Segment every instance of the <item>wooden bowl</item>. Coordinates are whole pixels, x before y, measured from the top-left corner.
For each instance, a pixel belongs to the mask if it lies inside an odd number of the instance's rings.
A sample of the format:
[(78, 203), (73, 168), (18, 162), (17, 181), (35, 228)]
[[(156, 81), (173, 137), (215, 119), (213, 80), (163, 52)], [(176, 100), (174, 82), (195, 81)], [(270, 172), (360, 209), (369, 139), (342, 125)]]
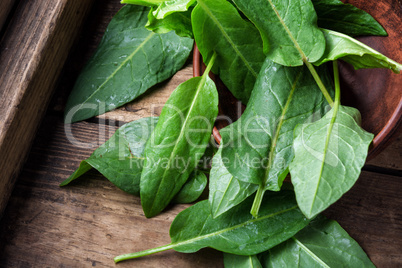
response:
[[(370, 69), (354, 70), (352, 66), (340, 61), (341, 91), (342, 89), (342, 104), (357, 108), (360, 112), (362, 116), (362, 128), (376, 135), (369, 150), (368, 159), (371, 159), (386, 147), (392, 140), (398, 136), (402, 129), (402, 74), (396, 74), (387, 69)], [(342, 1), (351, 4), (371, 14), (385, 29), (388, 33), (388, 37), (379, 37), (375, 36), (365, 37), (358, 37), (357, 39), (383, 54), (396, 61), (402, 64), (402, 3), (397, 0), (383, 0), (377, 1), (361, 0)], [(235, 120), (239, 117), (237, 101), (218, 78), (214, 77), (220, 97), (220, 114), (226, 115)], [(203, 70), (201, 57), (197, 48), (195, 48), (193, 57), (194, 67), (194, 76), (200, 76)], [(225, 122), (217, 122), (216, 126), (219, 129), (227, 125)], [(218, 138), (218, 134), (215, 130), (215, 137)], [(241, 106), (241, 110), (244, 111), (245, 106)]]

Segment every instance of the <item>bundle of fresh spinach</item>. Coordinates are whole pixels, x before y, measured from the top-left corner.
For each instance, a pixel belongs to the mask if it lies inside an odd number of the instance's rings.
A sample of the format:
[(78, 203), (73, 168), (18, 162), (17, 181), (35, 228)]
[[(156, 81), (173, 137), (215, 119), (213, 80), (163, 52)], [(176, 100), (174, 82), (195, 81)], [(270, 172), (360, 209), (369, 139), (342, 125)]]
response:
[[(78, 121), (115, 108), (134, 99), (155, 84), (168, 78), (182, 66), (190, 53), (194, 37), (207, 67), (203, 75), (184, 82), (174, 91), (166, 103), (159, 118), (146, 118), (126, 124), (106, 143), (96, 150), (62, 185), (66, 185), (92, 168), (97, 169), (118, 187), (132, 194), (139, 195), (146, 217), (156, 216), (171, 202), (195, 202), (208, 184), (204, 172), (209, 172), (209, 198), (190, 207), (177, 215), (170, 228), (171, 244), (154, 249), (115, 257), (116, 262), (171, 249), (188, 253), (208, 246), (224, 252), (225, 267), (240, 267), (316, 266), (325, 267), (369, 267), (374, 266), (360, 247), (337, 223), (318, 215), (351, 188), (358, 178), (373, 136), (360, 128), (360, 114), (356, 109), (341, 105), (337, 60), (341, 59), (356, 68), (387, 68), (399, 74), (402, 66), (348, 35), (386, 35), (385, 31), (368, 13), (336, 0), (232, 0), (122, 0), (128, 4), (112, 20), (95, 54), (81, 74), (67, 104), (66, 122)], [(211, 132), (218, 113), (218, 94), (214, 83), (208, 76), (210, 71), (219, 75), (232, 94), (248, 106), (238, 121), (221, 130), (222, 140), (216, 153), (211, 143)], [(333, 61), (333, 80), (328, 70), (328, 61)], [(205, 164), (213, 154), (210, 172)], [(290, 172), (292, 185), (283, 182)]]

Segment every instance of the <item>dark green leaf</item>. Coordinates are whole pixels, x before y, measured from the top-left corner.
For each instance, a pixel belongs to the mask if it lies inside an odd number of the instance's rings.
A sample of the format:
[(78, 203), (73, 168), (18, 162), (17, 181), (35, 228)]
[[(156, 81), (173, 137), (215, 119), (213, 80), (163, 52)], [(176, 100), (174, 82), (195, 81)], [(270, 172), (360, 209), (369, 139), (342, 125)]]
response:
[(189, 253), (195, 252), (204, 247), (211, 247), (228, 253), (246, 255), (253, 255), (264, 251), (288, 239), (309, 223), (308, 222), (297, 207), (294, 198), (294, 193), (290, 191), (282, 191), (278, 193), (271, 193), (265, 198), (258, 218), (254, 218), (248, 213), (251, 206), (252, 198), (248, 199), (232, 210), (214, 219), (211, 214), (209, 204), (207, 200), (198, 203), (180, 213), (173, 222), (170, 229), (170, 234), (172, 241), (172, 246), (176, 251)]
[(211, 169), (212, 161), (214, 156), (217, 151), (217, 146), (216, 144), (213, 136), (211, 136), (207, 147), (202, 158), (200, 160), (198, 164), (197, 168), (205, 172), (209, 173), (210, 169)]
[(65, 121), (68, 123), (86, 119), (113, 109), (133, 100), (152, 86), (170, 77), (183, 66), (192, 48), (193, 42), (190, 38), (179, 37), (173, 32), (158, 34), (151, 32), (144, 28), (147, 21), (147, 15), (150, 8), (128, 5), (123, 7), (111, 21), (97, 50), (78, 78), (67, 103)]
[(271, 192), (265, 196), (258, 219), (253, 217), (249, 214), (249, 209), (253, 201), (252, 197), (231, 210), (214, 219), (210, 213), (211, 209), (207, 200), (202, 201), (186, 209), (178, 214), (174, 220), (170, 228), (170, 234), (172, 243), (168, 245), (140, 252), (122, 255), (115, 258), (115, 262), (139, 257), (159, 252), (170, 249), (185, 253), (192, 253), (206, 247), (211, 247), (227, 253), (242, 255), (254, 255), (265, 251), (285, 241), (294, 235), (306, 226), (309, 222), (300, 211), (298, 208), (292, 191), (283, 191), (279, 192)]
[(183, 211), (177, 215), (170, 228), (170, 235), (172, 239), (172, 246), (177, 251), (189, 253), (195, 252), (204, 247), (211, 247), (228, 253), (246, 255), (253, 255), (264, 251), (288, 239), (309, 223), (298, 209), (294, 199), (294, 194), (289, 191), (282, 191), (278, 193), (270, 193), (265, 199), (260, 211), (260, 217), (254, 219), (249, 213), (252, 201), (250, 198), (245, 201), (231, 210), (214, 219), (210, 213), (211, 209), (207, 200), (198, 203)]
[(335, 202), (347, 191), (352, 187), (358, 178), (362, 167), (364, 165), (367, 154), (368, 148), (373, 138), (373, 134), (368, 133), (359, 127), (360, 119), (360, 113), (354, 108), (335, 105), (322, 119), (313, 123), (299, 125), (295, 130), (295, 138), (293, 146), (295, 153), (295, 157), (289, 167), (299, 207), (308, 218), (312, 218)]
[(327, 45), (326, 50), (323, 56), (319, 61), (314, 63), (315, 65), (319, 65), (325, 62), (340, 59), (353, 65), (355, 69), (368, 68), (387, 68), (392, 70), (394, 72), (399, 74), (402, 69), (402, 65), (390, 59), (378, 52), (353, 38), (343, 34), (333, 31), (322, 29), (323, 32), (327, 41)]
[(217, 59), (212, 71), (220, 76), (221, 79), (237, 99), (241, 100), (243, 103), (247, 103), (259, 72), (265, 57), (262, 50), (262, 41), (258, 31), (250, 22), (243, 20), (236, 9), (228, 2), (224, 0), (200, 0), (193, 12), (192, 17), (192, 21), (195, 40), (205, 62), (208, 62), (215, 51), (217, 54)]
[(262, 268), (262, 266), (260, 262), (256, 256), (255, 255), (249, 256), (233, 255), (235, 254), (224, 253), (224, 268)]
[(225, 166), (222, 162), (221, 152), (222, 152), (223, 141), (221, 141), (221, 146), (218, 151), (215, 155), (213, 159), (213, 163), (212, 168), (210, 173), (209, 194), (209, 200), (211, 208), (211, 212), (214, 218), (218, 216), (227, 211), (233, 207), (239, 204), (256, 191), (258, 187), (258, 185), (245, 182), (239, 180), (229, 173)]
[[(318, 118), (325, 114), (325, 110), (328, 106), (316, 83), (306, 67), (287, 67), (274, 63), (267, 59), (261, 71), (247, 107), (241, 118), (221, 131), (222, 139), (225, 145), (222, 151), (222, 157), (229, 172), (238, 179), (247, 182), (261, 185), (266, 189), (279, 191), (287, 172), (287, 168), (293, 157), (292, 145), (293, 141), (293, 129), (298, 124)], [(326, 69), (322, 68), (318, 71), (328, 89), (332, 89), (332, 83)]]
[(350, 4), (345, 4), (338, 0), (311, 0), (317, 13), (318, 19), (318, 27), (324, 28), (344, 33), (345, 34), (353, 36), (366, 35), (375, 35), (386, 36), (387, 34), (383, 27), (369, 14), (364, 11), (357, 8)]
[(181, 84), (172, 94), (163, 108), (157, 125), (145, 149), (145, 165), (141, 179), (141, 200), (144, 212), (147, 217), (155, 216), (165, 208), (182, 187), (187, 180), (189, 175), (197, 165), (204, 152), (209, 140), (213, 125), (215, 121), (218, 111), (218, 96), (215, 85), (205, 73), (202, 77), (195, 77)]
[(321, 58), (325, 49), (325, 39), (322, 33), (317, 26), (317, 17), (313, 5), (310, 0), (291, 0), (287, 1), (277, 0), (234, 0), (234, 2), (239, 8), (256, 26), (260, 31), (264, 44), (264, 51), (270, 59), (277, 63), (288, 66), (298, 66), (302, 65), (304, 61), (314, 62)]
[(81, 176), (92, 168), (96, 169), (110, 181), (122, 190), (134, 195), (139, 195), (140, 191), (139, 187), (144, 158), (143, 153), (145, 145), (153, 130), (158, 120), (158, 117), (147, 117), (126, 124), (119, 128), (111, 138), (104, 144), (94, 151), (92, 155), (87, 159), (81, 162), (80, 167), (66, 180), (62, 182), (60, 186), (64, 186)]
[(261, 261), (265, 267), (283, 267), (284, 263), (288, 267), (310, 267), (308, 268), (318, 267), (375, 267), (357, 242), (350, 237), (347, 233), (337, 222), (326, 219), (322, 216), (313, 221), (305, 228), (287, 241), (277, 246), (262, 254)]
[(177, 195), (173, 198), (172, 202), (177, 203), (191, 203), (195, 201), (200, 197), (204, 190), (206, 186), (208, 181), (206, 176), (203, 172), (198, 170), (194, 170), (190, 175), (189, 179), (188, 180), (181, 189)]

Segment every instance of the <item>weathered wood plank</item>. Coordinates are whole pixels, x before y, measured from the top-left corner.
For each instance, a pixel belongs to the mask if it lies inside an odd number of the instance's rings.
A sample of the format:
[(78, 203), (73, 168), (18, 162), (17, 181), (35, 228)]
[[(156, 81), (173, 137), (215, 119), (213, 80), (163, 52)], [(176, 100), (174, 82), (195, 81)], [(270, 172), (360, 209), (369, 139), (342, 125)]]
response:
[[(79, 164), (81, 160), (90, 155), (94, 148), (112, 134), (116, 127), (84, 122), (66, 126), (68, 135), (60, 117), (48, 117), (44, 123), (27, 162), (17, 184), (0, 226), (0, 249), (3, 253), (0, 259), (0, 266), (13, 266), (20, 267), (24, 264), (37, 267), (86, 266), (115, 267), (111, 259), (118, 254), (141, 250), (169, 243), (168, 228), (175, 215), (187, 205), (172, 206), (166, 211), (153, 219), (146, 219), (143, 214), (139, 198), (128, 195), (115, 187), (96, 172), (91, 172), (70, 186), (61, 188), (57, 185), (70, 175)], [(361, 245), (378, 267), (398, 267), (402, 265), (400, 250), (402, 246), (402, 200), (399, 195), (402, 190), (402, 181), (400, 177), (396, 177), (367, 172), (363, 173), (357, 184), (341, 200), (325, 212), (327, 216), (338, 221)], [(221, 253), (211, 250), (206, 250), (193, 254), (182, 254), (171, 251), (119, 264), (124, 267), (222, 267)], [(80, 146), (73, 145), (71, 141), (82, 142)]]
[(32, 1), (21, 1), (7, 30), (0, 46), (0, 106), (0, 178), (0, 215), (6, 203), (16, 177), (29, 149), (39, 123), (45, 111), (62, 66), (67, 58), (68, 52), (84, 18), (89, 10), (92, 0), (76, 1), (62, 0), (58, 1), (48, 0), (36, 0)]
[(14, 0), (4, 0), (0, 1), (0, 31), (1, 31), (9, 13), (13, 6), (16, 1)]
[[(57, 267), (61, 266), (78, 267), (98, 266), (103, 267), (115, 267), (112, 258), (117, 255), (170, 243), (168, 232), (171, 221), (186, 205), (173, 206), (166, 212), (152, 219), (146, 219), (142, 211), (139, 198), (127, 194), (116, 188), (96, 172), (92, 172), (79, 181), (61, 189), (58, 184), (70, 175), (82, 159), (88, 156), (94, 149), (74, 146), (66, 135), (64, 126), (60, 120), (51, 119), (44, 122), (44, 127), (35, 143), (29, 159), (20, 177), (6, 211), (0, 228), (2, 247), (0, 266), (9, 266), (21, 267), (24, 263), (37, 267)], [(221, 254), (211, 250), (204, 250), (197, 254), (184, 254), (168, 252), (136, 261), (134, 265), (141, 267), (222, 267)], [(98, 136), (99, 124), (82, 122), (72, 125), (72, 134), (77, 141), (90, 143), (100, 141), (112, 134), (109, 130)], [(133, 262), (119, 263), (119, 267), (133, 267)], [(49, 125), (57, 126), (51, 131)]]
[(377, 267), (402, 267), (402, 256), (399, 251), (402, 247), (402, 200), (400, 196), (402, 189), (402, 178), (400, 177), (368, 172), (363, 172), (355, 186), (341, 198), (338, 202), (333, 205), (324, 213), (327, 217), (337, 220), (341, 225), (362, 247)]
[(402, 171), (402, 134), (401, 134), (386, 148), (378, 155), (373, 159), (367, 162), (366, 164), (372, 167), (378, 167), (392, 170), (401, 171)]

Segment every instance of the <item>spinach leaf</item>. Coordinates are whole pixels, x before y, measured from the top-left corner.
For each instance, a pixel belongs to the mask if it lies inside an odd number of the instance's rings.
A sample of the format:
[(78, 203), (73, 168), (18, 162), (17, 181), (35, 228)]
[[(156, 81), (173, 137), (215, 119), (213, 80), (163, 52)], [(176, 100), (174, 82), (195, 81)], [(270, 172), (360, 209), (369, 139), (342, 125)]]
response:
[[(264, 190), (279, 191), (283, 181), (288, 172), (288, 166), (294, 155), (292, 149), (294, 127), (301, 122), (312, 120), (325, 114), (327, 104), (316, 83), (305, 66), (291, 68), (274, 63), (267, 59), (262, 68), (253, 91), (248, 105), (245, 111), (238, 121), (221, 130), (222, 139), (225, 145), (222, 151), (222, 157), (225, 165), (229, 172), (238, 179), (248, 183), (259, 184), (256, 204), (260, 204)], [(318, 70), (328, 88), (332, 88), (332, 83), (326, 69), (322, 68)], [(257, 207), (253, 213), (258, 211)]]
[(198, 169), (207, 173), (209, 173), (211, 168), (212, 162), (214, 156), (217, 151), (217, 146), (215, 142), (214, 137), (211, 135), (208, 145), (205, 151), (203, 156), (200, 160), (198, 164), (197, 169)]
[(368, 133), (359, 127), (358, 121), (360, 123), (360, 113), (356, 109), (349, 107), (339, 106), (339, 108), (335, 107), (326, 114), (323, 118), (316, 122), (308, 124), (299, 125), (295, 130), (295, 138), (293, 146), (295, 153), (295, 157), (289, 167), (299, 206), (305, 215), (310, 219), (328, 207), (337, 200), (354, 185), (359, 176), (361, 168), (364, 165), (367, 154), (368, 148), (373, 138), (373, 134)]
[(147, 14), (150, 8), (128, 5), (122, 8), (111, 21), (97, 50), (78, 78), (67, 103), (65, 122), (70, 123), (89, 118), (113, 109), (133, 100), (152, 86), (170, 77), (183, 66), (192, 48), (193, 43), (192, 39), (180, 37), (173, 32), (158, 34), (151, 32), (144, 28), (147, 21)]
[(321, 58), (325, 49), (325, 39), (322, 33), (317, 26), (317, 16), (315, 12), (314, 7), (310, 0), (291, 0), (287, 1), (277, 0), (234, 0), (234, 2), (239, 8), (256, 26), (260, 31), (264, 45), (264, 53), (273, 61), (280, 64), (288, 66), (299, 66), (306, 62), (314, 62)]
[(402, 65), (390, 59), (378, 52), (353, 38), (343, 34), (330, 30), (322, 29), (323, 32), (327, 41), (327, 45), (326, 50), (322, 58), (313, 64), (318, 65), (326, 62), (340, 59), (353, 65), (355, 69), (368, 68), (387, 68), (392, 70), (394, 72), (399, 74), (402, 69)]
[(196, 1), (197, 0), (122, 0), (121, 3), (123, 4), (144, 5), (142, 6), (156, 7), (155, 9), (151, 11), (153, 15), (156, 19), (163, 19), (167, 16), (173, 13), (178, 12), (184, 12), (188, 10)]
[(162, 19), (158, 19), (152, 14), (156, 7), (152, 7), (148, 15), (148, 21), (145, 27), (149, 30), (158, 33), (166, 33), (173, 30), (178, 36), (193, 38), (193, 35), (191, 21), (191, 15), (192, 9), (185, 12), (180, 12), (174, 13)]
[(340, 88), (338, 68), (337, 62), (334, 62), (335, 94), (335, 100), (333, 108), (321, 119), (313, 123), (298, 125), (295, 129), (295, 137), (293, 145), (295, 156), (289, 167), (298, 204), (303, 213), (310, 219), (324, 210), (337, 200), (354, 185), (360, 174), (361, 169), (365, 162), (367, 156), (368, 148), (374, 136), (374, 135), (365, 131), (359, 126), (361, 119), (359, 111), (353, 108), (340, 105)]
[(135, 253), (127, 254), (119, 256), (114, 259), (116, 262), (139, 257), (171, 249), (181, 252), (188, 253), (195, 252), (205, 247), (211, 247), (221, 251), (234, 254), (253, 255), (265, 251), (295, 235), (298, 231), (304, 228), (309, 222), (303, 215), (298, 208), (292, 191), (283, 191), (276, 193), (273, 192), (267, 195), (261, 208), (260, 217), (256, 218), (252, 217), (248, 212), (250, 206), (253, 201), (251, 197), (229, 212), (225, 213), (214, 219), (210, 213), (211, 209), (207, 200), (202, 201), (184, 210), (177, 215), (170, 228), (171, 244), (157, 248)]
[[(158, 117), (147, 117), (126, 124), (119, 128), (112, 137), (92, 153), (88, 159), (82, 161), (78, 169), (67, 179), (59, 185), (64, 186), (77, 179), (93, 168), (97, 170), (116, 186), (122, 190), (128, 193), (136, 196), (140, 196), (140, 180), (144, 162), (143, 154), (145, 145), (158, 121)], [(190, 175), (188, 180), (180, 190), (173, 200), (176, 203), (190, 203), (199, 198), (206, 186), (207, 180), (205, 174), (198, 170), (194, 170)]]
[(366, 35), (376, 35), (385, 36), (388, 34), (381, 25), (369, 14), (364, 11), (357, 8), (350, 4), (345, 4), (338, 0), (312, 0), (315, 9), (319, 20), (317, 22), (319, 27), (341, 32), (345, 34), (353, 36)]
[(206, 176), (203, 172), (198, 170), (194, 170), (191, 174), (188, 180), (183, 186), (177, 195), (173, 198), (172, 202), (175, 203), (180, 203), (182, 204), (187, 203), (191, 203), (195, 201), (200, 197), (204, 190), (207, 184), (208, 180)]
[(259, 260), (256, 255), (249, 256), (233, 255), (235, 254), (224, 253), (224, 267), (227, 268), (262, 268), (262, 266)]
[(177, 12), (184, 12), (188, 10), (196, 1), (197, 0), (167, 0), (158, 5), (157, 10), (156, 8), (153, 12), (152, 10), (153, 16), (157, 19), (163, 19), (167, 16)]
[(217, 59), (212, 71), (220, 76), (220, 78), (236, 98), (240, 100), (244, 103), (247, 103), (254, 85), (260, 69), (265, 58), (262, 48), (262, 41), (258, 31), (251, 23), (242, 19), (235, 7), (225, 0), (199, 0), (197, 5), (192, 14), (192, 20), (194, 36), (199, 50), (203, 57), (204, 61), (208, 62), (215, 51), (217, 54)]
[(314, 220), (305, 228), (287, 241), (275, 247), (264, 253), (260, 254), (264, 267), (282, 267), (285, 262), (287, 267), (375, 267), (357, 242), (351, 238), (343, 228), (335, 221), (326, 219), (324, 216), (319, 216)]
[(124, 4), (140, 5), (145, 6), (157, 6), (168, 0), (122, 0), (121, 3)]
[(215, 155), (212, 162), (212, 168), (210, 173), (209, 194), (209, 201), (211, 209), (211, 215), (215, 218), (227, 211), (233, 207), (239, 204), (256, 191), (258, 187), (258, 185), (245, 182), (239, 180), (232, 175), (226, 168), (222, 161), (222, 156), (221, 156), (223, 145), (223, 141), (221, 141), (221, 146), (218, 151)]
[(139, 196), (140, 192), (139, 187), (144, 158), (143, 157), (144, 147), (154, 128), (158, 121), (158, 117), (147, 117), (126, 124), (119, 128), (112, 137), (92, 153), (89, 158), (81, 162), (80, 166), (71, 176), (59, 185), (64, 186), (81, 176), (92, 168), (96, 169), (110, 181), (119, 188), (131, 194)]
[(214, 62), (214, 57), (212, 57), (205, 74), (201, 77), (195, 77), (179, 85), (167, 101), (162, 111), (155, 129), (146, 145), (145, 152), (145, 161), (140, 183), (141, 191), (141, 201), (144, 212), (147, 217), (155, 216), (165, 208), (182, 187), (187, 180), (189, 175), (197, 165), (205, 150), (208, 144), (214, 122), (218, 113), (218, 94), (214, 83), (208, 76), (208, 72), (211, 68)]

